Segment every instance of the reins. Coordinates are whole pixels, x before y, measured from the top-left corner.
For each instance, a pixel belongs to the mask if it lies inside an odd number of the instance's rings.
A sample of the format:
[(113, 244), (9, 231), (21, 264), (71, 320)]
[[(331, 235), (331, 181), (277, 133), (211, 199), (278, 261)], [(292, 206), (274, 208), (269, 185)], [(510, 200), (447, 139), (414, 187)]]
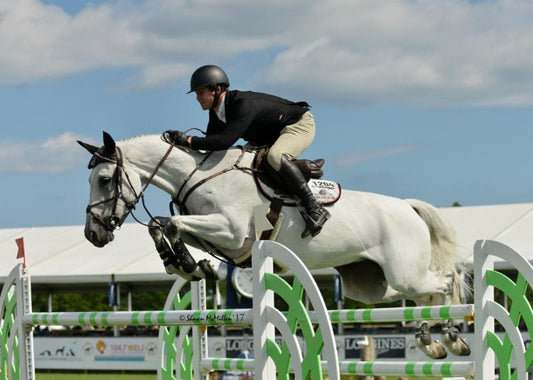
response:
[(189, 188), (188, 190), (180, 201), (180, 195), (184, 189), (186, 185), (191, 179), (195, 173), (199, 170), (211, 155), (213, 152), (211, 151), (200, 161), (190, 174), (186, 178), (180, 188), (176, 196), (171, 199), (170, 206), (170, 211), (173, 217), (175, 215), (172, 205), (175, 204), (177, 205), (181, 214), (189, 214), (189, 213), (185, 204), (189, 197), (196, 189), (210, 180), (226, 173), (232, 170), (236, 169), (245, 171), (248, 170), (252, 171), (252, 168), (243, 167), (239, 166), (241, 161), (244, 156), (245, 151), (243, 147), (239, 146), (241, 152), (239, 156), (234, 164), (222, 170), (202, 179)]

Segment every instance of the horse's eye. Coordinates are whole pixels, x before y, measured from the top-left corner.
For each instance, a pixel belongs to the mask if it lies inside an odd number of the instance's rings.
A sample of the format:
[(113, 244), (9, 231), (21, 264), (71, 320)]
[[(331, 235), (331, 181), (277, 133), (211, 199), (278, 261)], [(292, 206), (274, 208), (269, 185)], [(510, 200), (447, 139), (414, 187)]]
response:
[(109, 177), (102, 177), (100, 178), (99, 179), (99, 184), (101, 187), (105, 187), (109, 185), (111, 182), (111, 178)]

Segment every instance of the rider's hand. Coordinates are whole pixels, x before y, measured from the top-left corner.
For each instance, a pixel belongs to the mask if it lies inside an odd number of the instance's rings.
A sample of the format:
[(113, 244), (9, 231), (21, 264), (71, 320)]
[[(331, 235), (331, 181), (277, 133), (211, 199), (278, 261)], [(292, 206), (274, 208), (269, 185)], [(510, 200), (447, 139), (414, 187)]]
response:
[(175, 145), (189, 147), (188, 137), (184, 132), (177, 130), (168, 130), (164, 132), (164, 136), (166, 141), (174, 143)]

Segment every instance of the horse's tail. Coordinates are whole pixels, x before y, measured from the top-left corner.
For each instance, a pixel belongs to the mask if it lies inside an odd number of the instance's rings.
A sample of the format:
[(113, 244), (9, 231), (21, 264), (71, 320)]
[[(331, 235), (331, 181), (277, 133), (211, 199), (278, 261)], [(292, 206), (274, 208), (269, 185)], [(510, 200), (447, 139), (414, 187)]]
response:
[(452, 276), (453, 280), (451, 283), (452, 303), (457, 304), (461, 304), (461, 298), (465, 284), (463, 278), (459, 272), (461, 267), (457, 261), (457, 246), (455, 238), (455, 231), (453, 227), (441, 214), (437, 208), (430, 204), (416, 199), (406, 199), (408, 203), (417, 213), (429, 228), (431, 242), (432, 256), (430, 267), (431, 271), (441, 276)]

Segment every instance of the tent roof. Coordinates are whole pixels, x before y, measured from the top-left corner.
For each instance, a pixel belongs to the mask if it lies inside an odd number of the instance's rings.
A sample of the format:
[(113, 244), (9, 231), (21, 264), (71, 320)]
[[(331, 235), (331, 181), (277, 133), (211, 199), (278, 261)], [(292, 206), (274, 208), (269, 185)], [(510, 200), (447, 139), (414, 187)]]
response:
[[(17, 246), (14, 239), (24, 236), (25, 248), (33, 284), (102, 283), (109, 283), (114, 275), (114, 281), (123, 282), (173, 282), (176, 278), (167, 274), (146, 228), (138, 224), (126, 224), (115, 235), (115, 240), (103, 248), (96, 248), (84, 238), (84, 226), (47, 227), (8, 229), (0, 229), (0, 278), (5, 278), (16, 263)], [(195, 257), (208, 258), (207, 254), (194, 248), (190, 248)]]
[[(4, 280), (16, 263), (17, 247), (14, 240), (23, 235), (33, 283), (40, 284), (109, 283), (113, 278), (119, 282), (172, 282), (176, 277), (167, 275), (145, 227), (138, 224), (125, 224), (119, 232), (115, 234), (115, 240), (104, 248), (96, 248), (84, 238), (83, 226), (48, 227), (0, 229), (0, 281)], [(443, 213), (456, 229), (461, 256), (471, 263), (471, 254), (475, 240), (483, 239), (493, 239), (508, 245), (527, 257), (533, 263), (533, 247), (530, 243), (530, 233), (533, 229), (533, 203), (518, 204), (440, 208)], [(196, 257), (210, 258), (206, 253), (190, 248)], [(320, 270), (316, 274), (327, 274), (335, 271)], [(216, 265), (215, 260), (210, 261)]]
[[(496, 240), (507, 245), (533, 262), (533, 246), (531, 242), (531, 232), (533, 228), (533, 203), (514, 204), (481, 206), (441, 208), (442, 213), (455, 228), (459, 254), (463, 257), (466, 264), (472, 268), (474, 242), (478, 240)], [(496, 267), (500, 269), (513, 269), (501, 264), (496, 263)]]

